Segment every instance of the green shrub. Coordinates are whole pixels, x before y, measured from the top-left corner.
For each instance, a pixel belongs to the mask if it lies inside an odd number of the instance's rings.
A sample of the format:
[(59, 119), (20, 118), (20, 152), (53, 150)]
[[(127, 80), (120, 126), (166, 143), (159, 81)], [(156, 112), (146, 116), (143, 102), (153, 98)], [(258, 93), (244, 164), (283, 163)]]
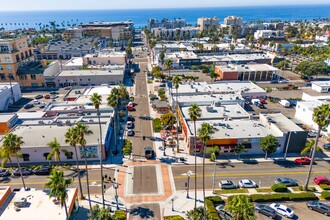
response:
[(287, 186), (283, 184), (275, 184), (273, 185), (272, 185), (271, 189), (275, 192), (287, 192)]
[(330, 192), (324, 191), (322, 192), (321, 193), (321, 197), (327, 200), (330, 200)]
[(131, 154), (132, 150), (132, 144), (129, 140), (125, 139), (124, 142), (123, 153), (125, 156), (129, 156)]
[(208, 219), (216, 220), (220, 220), (219, 216), (214, 206), (214, 204), (211, 200), (207, 199), (205, 199), (205, 203), (207, 210)]
[(224, 200), (222, 200), (220, 196), (209, 196), (205, 198), (211, 201), (212, 201), (215, 206), (220, 204), (224, 204), (225, 203)]
[(149, 84), (153, 82), (153, 80), (152, 79), (148, 79), (147, 83)]
[(126, 218), (126, 212), (123, 210), (116, 210), (113, 217), (114, 219), (115, 220), (125, 220)]
[(324, 190), (330, 190), (330, 186), (326, 184), (319, 184), (320, 188)]
[(153, 124), (153, 128), (154, 132), (160, 132), (162, 129), (163, 128), (160, 121), (160, 118), (156, 118), (152, 120)]
[(313, 200), (317, 199), (317, 198), (314, 193), (310, 192), (304, 192), (300, 193), (285, 193), (267, 194), (263, 194), (265, 195), (259, 194), (252, 194), (250, 197), (252, 202), (263, 202), (282, 201), (288, 201), (307, 200)]
[(167, 220), (184, 220), (184, 218), (178, 215), (174, 215), (176, 216), (165, 216), (164, 219)]

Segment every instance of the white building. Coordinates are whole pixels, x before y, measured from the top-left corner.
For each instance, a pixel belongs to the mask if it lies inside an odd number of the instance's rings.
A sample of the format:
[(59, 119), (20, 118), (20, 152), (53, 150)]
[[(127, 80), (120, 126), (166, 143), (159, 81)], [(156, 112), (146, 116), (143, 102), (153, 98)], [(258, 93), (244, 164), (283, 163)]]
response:
[(235, 16), (229, 16), (224, 19), (224, 24), (230, 26), (242, 26), (243, 24), (243, 18)]
[(91, 65), (125, 65), (126, 63), (126, 52), (114, 51), (109, 51), (103, 50), (93, 54), (88, 54), (83, 57), (83, 64), (84, 66)]
[(14, 82), (10, 83), (0, 83), (0, 111), (6, 111), (10, 105), (11, 105), (21, 99), (22, 97), (20, 86), (17, 82)]
[(330, 92), (330, 81), (313, 81), (312, 84), (312, 89), (315, 91), (322, 93), (326, 93)]
[(269, 30), (258, 30), (254, 33), (254, 37), (256, 40), (261, 39), (280, 38), (284, 38), (284, 33), (283, 31)]
[(187, 39), (194, 38), (200, 30), (196, 27), (188, 27), (176, 28), (168, 29), (160, 27), (156, 28), (152, 28), (151, 31), (155, 36), (160, 38), (161, 39), (176, 39), (179, 37), (182, 39)]
[(198, 24), (201, 31), (208, 31), (212, 26), (216, 28), (220, 27), (219, 26), (219, 18), (215, 17), (211, 18), (207, 18), (201, 17), (203, 18), (198, 18), (197, 23)]

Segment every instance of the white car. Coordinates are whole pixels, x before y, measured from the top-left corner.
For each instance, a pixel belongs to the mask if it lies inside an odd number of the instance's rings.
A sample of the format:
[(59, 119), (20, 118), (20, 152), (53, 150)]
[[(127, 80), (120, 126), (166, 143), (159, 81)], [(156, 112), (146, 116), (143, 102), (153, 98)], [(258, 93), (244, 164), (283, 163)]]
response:
[(287, 206), (277, 203), (273, 203), (269, 206), (272, 208), (279, 214), (283, 216), (285, 216), (289, 218), (293, 218), (295, 216), (294, 211), (287, 207)]
[(239, 181), (239, 186), (242, 188), (256, 188), (258, 187), (256, 183), (253, 181), (248, 179), (244, 179)]
[(134, 127), (134, 123), (132, 121), (128, 121), (127, 123), (127, 127), (128, 129), (132, 129)]
[(134, 131), (131, 129), (130, 128), (127, 132), (127, 136), (134, 136)]

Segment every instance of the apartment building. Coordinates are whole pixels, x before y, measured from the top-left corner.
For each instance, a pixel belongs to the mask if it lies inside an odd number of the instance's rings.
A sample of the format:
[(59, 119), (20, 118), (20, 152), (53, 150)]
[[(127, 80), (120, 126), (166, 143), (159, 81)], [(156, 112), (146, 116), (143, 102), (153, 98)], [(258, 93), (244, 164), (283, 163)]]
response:
[(202, 18), (198, 18), (197, 23), (198, 26), (199, 24), (200, 31), (207, 31), (212, 27), (218, 28), (219, 26), (219, 18), (215, 17), (211, 18), (207, 18), (203, 17)]
[[(23, 68), (30, 63), (34, 61), (33, 48), (29, 42), (27, 37), (23, 37), (19, 38), (0, 39), (0, 82), (8, 82), (15, 81), (19, 82), (25, 78), (21, 79), (21, 75), (18, 74), (18, 70)], [(31, 73), (30, 76), (32, 81), (36, 77), (34, 73)]]
[(182, 39), (187, 39), (194, 38), (200, 30), (199, 28), (191, 27), (173, 28), (169, 29), (160, 27), (156, 28), (152, 28), (151, 31), (153, 34), (161, 39), (168, 40), (181, 38)]
[(22, 97), (20, 86), (17, 82), (14, 82), (10, 83), (0, 83), (0, 111), (6, 111), (10, 105), (11, 105), (21, 99)]
[(283, 39), (285, 38), (284, 33), (283, 31), (275, 30), (258, 30), (254, 33), (254, 37), (256, 40), (261, 39), (266, 39), (270, 40), (275, 39)]
[(148, 26), (147, 24), (148, 30), (151, 30), (153, 28), (163, 28), (167, 29), (180, 28), (186, 27), (187, 23), (186, 25), (186, 19), (176, 18), (172, 21), (169, 21), (171, 20), (165, 18), (160, 21), (160, 22), (156, 19), (154, 18), (152, 18), (148, 20)]
[(243, 18), (236, 16), (229, 16), (224, 19), (224, 24), (230, 26), (242, 26), (243, 24)]

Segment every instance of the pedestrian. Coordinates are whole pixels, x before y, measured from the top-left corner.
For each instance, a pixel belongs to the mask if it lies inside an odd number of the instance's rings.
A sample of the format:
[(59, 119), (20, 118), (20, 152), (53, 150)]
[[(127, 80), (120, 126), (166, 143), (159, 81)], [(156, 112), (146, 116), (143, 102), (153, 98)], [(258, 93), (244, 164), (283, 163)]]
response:
[(104, 177), (106, 180), (108, 176), (107, 175), (106, 173)]

